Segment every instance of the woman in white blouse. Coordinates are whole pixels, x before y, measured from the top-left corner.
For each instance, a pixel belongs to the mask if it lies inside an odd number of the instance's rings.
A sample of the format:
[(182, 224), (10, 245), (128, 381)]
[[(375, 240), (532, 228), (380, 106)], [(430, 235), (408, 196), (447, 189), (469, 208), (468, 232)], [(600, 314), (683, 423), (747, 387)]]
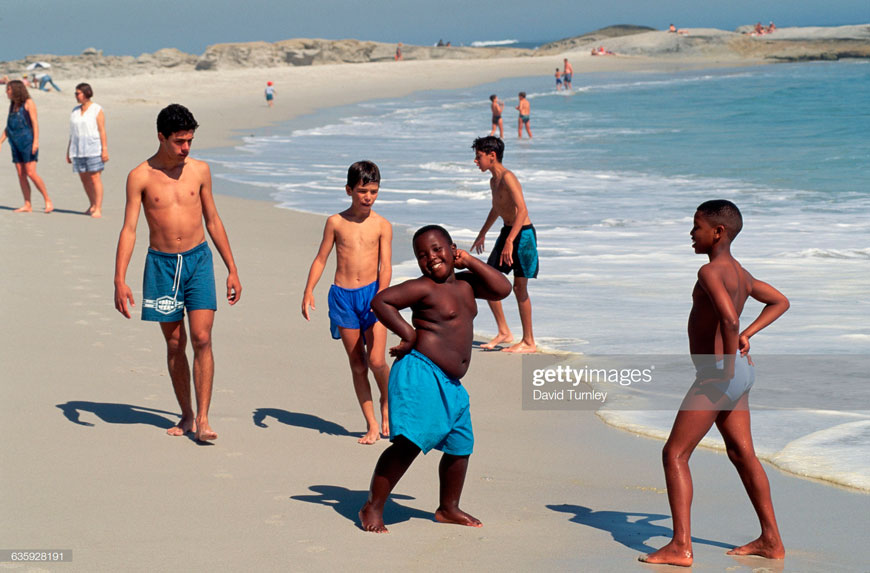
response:
[(88, 83), (79, 83), (75, 89), (75, 96), (80, 105), (73, 109), (70, 119), (70, 138), (67, 155), (67, 162), (72, 163), (74, 172), (79, 174), (90, 203), (87, 213), (96, 218), (101, 216), (103, 189), (101, 174), (108, 159), (108, 153), (104, 114), (100, 105), (91, 101), (94, 92)]

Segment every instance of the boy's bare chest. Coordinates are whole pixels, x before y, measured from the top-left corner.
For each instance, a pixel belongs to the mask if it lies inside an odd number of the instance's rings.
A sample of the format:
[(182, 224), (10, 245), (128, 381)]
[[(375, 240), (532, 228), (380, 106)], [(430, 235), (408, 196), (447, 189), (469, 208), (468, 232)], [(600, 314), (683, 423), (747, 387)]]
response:
[(187, 178), (182, 177), (176, 180), (161, 174), (151, 178), (143, 193), (143, 202), (146, 208), (156, 208), (156, 209), (182, 206), (182, 207), (198, 205), (200, 201), (200, 182), (191, 177)]

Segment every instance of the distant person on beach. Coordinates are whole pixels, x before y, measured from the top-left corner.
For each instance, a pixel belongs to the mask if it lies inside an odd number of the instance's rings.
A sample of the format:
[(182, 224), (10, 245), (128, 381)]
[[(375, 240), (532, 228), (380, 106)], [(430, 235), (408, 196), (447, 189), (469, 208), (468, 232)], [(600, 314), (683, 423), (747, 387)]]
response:
[(399, 61), (403, 59), (402, 48), (402, 44), (400, 41), (397, 45), (395, 55), (395, 61)]
[[(214, 364), (212, 349), (212, 329), (217, 306), (212, 255), (204, 234), (206, 229), (227, 268), (226, 297), (231, 306), (240, 300), (242, 288), (227, 235), (214, 203), (210, 170), (207, 163), (188, 157), (198, 123), (189, 110), (180, 104), (171, 104), (159, 112), (157, 122), (159, 147), (155, 154), (132, 170), (127, 177), (125, 214), (116, 252), (114, 302), (117, 310), (127, 318), (131, 317), (129, 306), (134, 306), (132, 291), (126, 283), (126, 274), (134, 248), (140, 209), (144, 210), (150, 237), (143, 283), (142, 320), (159, 322), (166, 343), (169, 372), (176, 398), (181, 408), (181, 420), (166, 432), (175, 437), (192, 433), (197, 441), (211, 441), (218, 437), (209, 424), (208, 415), (213, 386)], [(186, 309), (194, 358), (193, 378), (197, 411), (192, 408), (190, 388), (191, 374), (186, 352), (187, 336), (183, 320)]]
[(518, 138), (522, 140), (522, 134), (524, 125), (529, 138), (530, 139), (533, 137), (530, 129), (530, 105), (525, 92), (519, 92), (518, 96), (519, 98), (519, 102), (515, 109), (517, 109), (519, 114), (518, 117)]
[(555, 76), (556, 90), (559, 91), (561, 90), (563, 86), (562, 77), (559, 67), (558, 69), (558, 66), (555, 70)]
[(32, 212), (30, 180), (32, 181), (45, 200), (44, 213), (53, 212), (53, 204), (48, 195), (45, 183), (36, 171), (39, 147), (39, 128), (36, 104), (31, 98), (23, 82), (19, 80), (11, 80), (6, 85), (6, 94), (10, 102), (6, 126), (0, 138), (0, 146), (8, 138), (13, 162), (15, 166), (24, 200), (24, 205), (14, 210), (15, 213)]
[[(516, 297), (522, 326), (523, 336), (520, 342), (505, 349), (504, 352), (533, 353), (537, 350), (532, 327), (532, 308), (528, 292), (528, 279), (538, 277), (538, 258), (536, 232), (529, 218), (521, 186), (516, 176), (502, 165), (504, 146), (503, 140), (490, 136), (476, 139), (472, 146), (475, 152), (475, 162), (481, 171), (488, 171), (491, 175), (490, 184), (492, 195), (492, 206), (482, 227), (470, 249), (478, 253), (483, 252), (486, 234), (498, 218), (502, 218), (503, 226), (487, 261), (489, 265), (506, 274), (514, 271), (513, 291)], [(498, 327), (498, 334), (488, 343), (482, 346), (487, 349), (493, 349), (500, 344), (512, 342), (513, 336), (507, 324), (501, 302), (494, 300), (489, 303)]]
[[(510, 293), (510, 284), (498, 271), (455, 246), (447, 230), (431, 224), (418, 230), (413, 237), (413, 248), (422, 276), (384, 290), (375, 297), (371, 305), (380, 320), (402, 339), (390, 352), (396, 358), (389, 379), (391, 444), (379, 458), (372, 476), (368, 500), (359, 512), (362, 529), (370, 532), (387, 533), (383, 518), (384, 505), (390, 493), (421, 451), (425, 454), (432, 449), (443, 451), (439, 467), (440, 497), (435, 521), (477, 527), (483, 526), (479, 520), (460, 509), (459, 503), (474, 442), (468, 394), (460, 381), (470, 364), (473, 335), (473, 319), (477, 313), (475, 298), (498, 301)], [(399, 311), (408, 308), (412, 311), (412, 325), (405, 322)], [(455, 269), (466, 269), (468, 272), (454, 273)]]
[(566, 57), (563, 61), (563, 80), (565, 85), (565, 89), (569, 91), (572, 89), (573, 68)]
[(496, 93), (490, 96), (491, 105), (492, 123), (492, 129), (490, 135), (494, 135), (497, 128), (499, 131), (499, 137), (503, 139), (504, 135), (504, 131), (502, 114), (504, 107), (504, 103), (498, 100)]
[(770, 21), (766, 31), (768, 34), (772, 33), (776, 30), (776, 26), (773, 21)]
[(42, 91), (50, 91), (46, 86), (50, 85), (52, 87), (57, 91), (60, 92), (61, 90), (53, 81), (50, 75), (46, 73), (43, 73), (38, 75), (34, 75), (34, 80), (33, 85), (36, 85), (36, 81), (38, 81), (38, 89)]
[[(315, 310), (313, 290), (321, 277), (331, 251), (336, 248), (336, 269), (333, 284), (329, 289), (328, 302), (331, 335), (333, 339), (341, 339), (349, 360), (354, 389), (367, 425), (367, 433), (357, 441), (361, 444), (372, 444), (379, 440), (381, 435), (390, 436), (388, 398), (389, 367), (385, 361), (386, 329), (377, 319), (371, 308), (371, 302), (374, 296), (388, 287), (391, 279), (391, 250), (392, 228), (389, 222), (372, 209), (379, 193), (380, 173), (377, 165), (369, 161), (358, 161), (348, 169), (345, 191), (352, 201), (349, 208), (327, 219), (319, 249), (310, 269), (302, 300), (302, 314), (306, 320), (310, 320), (309, 309)], [(368, 377), (368, 370), (372, 371), (380, 393), (380, 412), (382, 421), (379, 428), (374, 411), (372, 393)]]
[(669, 26), (668, 32), (671, 33), (676, 33), (677, 31), (677, 30), (674, 24), (672, 22)]
[(268, 81), (265, 90), (265, 98), (267, 103), (269, 107), (273, 107), (274, 103), (274, 96), (276, 92), (272, 81)]
[(75, 89), (75, 99), (80, 104), (73, 108), (70, 118), (70, 137), (66, 157), (67, 162), (73, 164), (73, 171), (78, 173), (89, 201), (89, 207), (85, 213), (95, 218), (101, 217), (103, 190), (101, 174), (109, 158), (108, 153), (104, 114), (100, 105), (92, 102), (93, 92), (92, 87), (86, 83), (79, 83)]
[[(673, 516), (673, 539), (660, 550), (640, 558), (649, 563), (691, 566), (693, 559), (690, 526), (690, 515), (693, 487), (688, 461), (697, 445), (715, 422), (723, 438), (728, 456), (737, 470), (761, 523), (761, 535), (758, 539), (729, 551), (730, 555), (757, 555), (772, 559), (784, 559), (785, 552), (775, 518), (767, 476), (755, 453), (750, 430), (749, 391), (755, 381), (754, 368), (749, 353), (749, 338), (773, 322), (790, 307), (787, 298), (772, 286), (754, 278), (730, 253), (731, 244), (742, 228), (742, 216), (735, 204), (725, 200), (713, 200), (701, 204), (696, 211), (691, 236), (695, 253), (708, 256), (709, 262), (701, 267), (692, 295), (693, 303), (688, 322), (689, 345), (697, 376), (681, 405), (663, 452), (663, 458), (669, 505)], [(739, 318), (749, 296), (765, 305), (757, 318), (741, 332)]]

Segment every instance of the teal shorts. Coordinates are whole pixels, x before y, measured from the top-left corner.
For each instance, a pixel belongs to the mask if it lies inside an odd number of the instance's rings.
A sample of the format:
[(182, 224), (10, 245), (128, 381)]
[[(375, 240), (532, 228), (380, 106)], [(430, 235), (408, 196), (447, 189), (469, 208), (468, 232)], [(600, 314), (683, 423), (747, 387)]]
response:
[(206, 241), (184, 253), (165, 253), (149, 248), (146, 260), (143, 284), (142, 320), (162, 322), (175, 322), (183, 319), (185, 310), (217, 310), (214, 273), (212, 254)]
[(473, 452), (474, 439), (471, 421), (468, 393), (458, 380), (450, 378), (426, 356), (413, 349), (409, 354), (395, 361), (390, 372), (388, 391), (391, 442), (401, 435), (419, 447), (424, 454), (433, 449), (457, 456), (468, 456)]

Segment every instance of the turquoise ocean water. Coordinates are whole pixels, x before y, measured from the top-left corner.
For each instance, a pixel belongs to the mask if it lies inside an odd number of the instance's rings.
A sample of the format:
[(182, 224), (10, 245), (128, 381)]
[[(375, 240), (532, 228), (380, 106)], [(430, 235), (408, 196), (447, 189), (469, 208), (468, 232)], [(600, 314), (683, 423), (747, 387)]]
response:
[[(221, 178), (241, 184), (251, 198), (277, 200), (283, 207), (323, 214), (338, 212), (348, 203), (343, 190), (347, 165), (359, 159), (371, 159), (380, 165), (383, 179), (376, 210), (391, 221), (415, 227), (436, 222), (448, 228), (461, 248), (470, 246), (489, 209), (488, 177), (475, 167), (470, 146), (475, 137), (490, 133), (488, 95), (496, 92), (505, 102), (506, 149), (504, 162), (520, 179), (539, 241), (542, 274), (530, 286), (537, 342), (552, 349), (588, 354), (678, 354), (688, 352), (685, 328), (696, 271), (707, 259), (693, 254), (689, 233), (695, 206), (710, 198), (732, 199), (744, 213), (744, 230), (734, 243), (733, 253), (754, 276), (773, 284), (791, 298), (791, 311), (753, 339), (753, 354), (800, 355), (831, 364), (830, 377), (792, 387), (784, 380), (782, 391), (801, 395), (803, 406), (796, 408), (787, 403), (754, 404), (753, 423), (759, 454), (793, 472), (870, 490), (870, 375), (838, 377), (837, 355), (870, 356), (870, 131), (870, 63), (836, 62), (655, 74), (579, 74), (571, 94), (554, 91), (551, 78), (516, 78), (463, 90), (421, 92), (398, 100), (380, 100), (325, 111), (243, 137), (237, 147), (198, 154), (213, 164), (218, 192)], [(611, 423), (653, 435), (666, 436), (674, 411), (623, 410), (600, 414)], [(516, 140), (516, 95), (526, 90), (531, 103), (534, 140)], [(394, 260), (394, 281), (419, 275), (415, 261)], [(491, 335), (495, 323), (483, 308), (475, 330)], [(504, 305), (515, 334), (520, 334), (515, 305), (510, 298)], [(743, 312), (744, 325), (761, 310), (751, 301)], [(411, 239), (397, 232), (394, 243)], [(291, 263), (307, 269), (308, 260)], [(487, 239), (493, 243), (498, 223)]]

